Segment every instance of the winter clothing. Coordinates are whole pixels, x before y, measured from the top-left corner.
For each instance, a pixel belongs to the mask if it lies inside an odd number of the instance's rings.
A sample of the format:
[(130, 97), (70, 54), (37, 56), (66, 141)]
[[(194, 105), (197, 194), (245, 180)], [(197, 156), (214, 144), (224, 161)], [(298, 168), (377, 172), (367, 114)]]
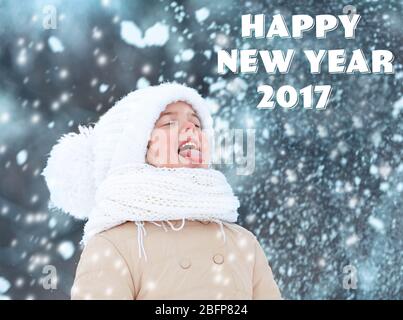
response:
[(216, 170), (201, 168), (159, 168), (146, 164), (139, 164), (122, 167), (111, 172), (99, 188), (97, 192), (97, 204), (85, 227), (84, 238), (84, 243), (95, 234), (127, 221), (136, 221), (139, 237), (139, 255), (147, 257), (145, 250), (142, 244), (145, 230), (142, 221), (160, 221), (176, 219), (207, 220), (213, 220), (221, 225), (223, 221), (236, 222), (238, 215), (239, 199), (233, 195), (231, 187), (222, 173)]
[[(134, 223), (128, 222), (100, 233), (90, 239), (83, 252), (78, 266), (71, 294), (72, 299), (134, 299), (138, 300), (153, 299), (281, 299), (281, 295), (275, 282), (265, 254), (254, 235), (245, 229), (230, 223), (224, 224), (227, 240), (223, 243), (222, 234), (218, 225), (207, 221), (186, 221), (185, 225), (178, 233), (169, 228), (165, 230), (150, 222), (144, 222), (148, 233), (144, 243), (149, 260), (139, 259), (135, 243), (138, 231)], [(182, 225), (182, 220), (170, 221), (177, 229)]]
[(96, 192), (111, 170), (133, 164), (144, 164), (147, 147), (155, 123), (168, 104), (178, 101), (184, 101), (190, 104), (200, 118), (203, 129), (211, 145), (215, 142), (211, 137), (213, 119), (210, 114), (208, 101), (202, 98), (196, 90), (176, 83), (164, 83), (160, 85), (148, 87), (131, 92), (119, 101), (101, 117), (94, 127), (79, 127), (80, 134), (72, 133), (64, 135), (53, 148), (42, 174), (45, 178), (50, 192), (50, 207), (60, 209), (79, 219), (86, 219), (93, 211), (96, 205)]
[(195, 90), (175, 83), (166, 83), (132, 92), (107, 111), (93, 127), (79, 127), (80, 134), (70, 133), (62, 137), (53, 148), (43, 173), (50, 191), (50, 207), (59, 208), (77, 218), (87, 219), (83, 240), (85, 247), (79, 263), (71, 298), (174, 299), (186, 298), (253, 299), (281, 298), (263, 251), (253, 234), (231, 222), (237, 221), (239, 202), (223, 174), (211, 168), (158, 168), (145, 163), (147, 147), (155, 123), (168, 104), (178, 101), (184, 101), (191, 105), (201, 120), (202, 129), (206, 133), (212, 150), (214, 141), (207, 133), (213, 128), (207, 100), (203, 99)]

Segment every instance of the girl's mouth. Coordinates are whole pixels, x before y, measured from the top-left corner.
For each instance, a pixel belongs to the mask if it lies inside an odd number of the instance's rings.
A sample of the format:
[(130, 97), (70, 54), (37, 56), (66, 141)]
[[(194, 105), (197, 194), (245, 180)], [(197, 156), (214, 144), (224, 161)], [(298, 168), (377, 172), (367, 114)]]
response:
[(192, 162), (201, 163), (202, 161), (202, 155), (199, 149), (198, 150), (196, 144), (190, 141), (189, 141), (185, 143), (182, 143), (180, 147), (178, 149), (178, 154), (183, 157), (192, 160)]

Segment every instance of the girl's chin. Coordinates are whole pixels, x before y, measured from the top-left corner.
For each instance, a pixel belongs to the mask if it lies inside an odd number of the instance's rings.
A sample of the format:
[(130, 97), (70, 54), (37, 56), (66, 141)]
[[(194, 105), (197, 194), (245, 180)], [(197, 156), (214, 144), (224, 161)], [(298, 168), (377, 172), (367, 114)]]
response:
[(204, 163), (195, 163), (190, 160), (185, 158), (176, 163), (153, 163), (147, 162), (147, 163), (156, 167), (176, 168), (203, 168), (207, 169), (208, 168), (208, 164)]
[(196, 161), (188, 157), (185, 157), (179, 154), (178, 157), (178, 164), (175, 165), (175, 167), (181, 167), (198, 168), (208, 168), (208, 164), (202, 162)]
[(147, 162), (150, 164), (156, 167), (180, 168), (208, 168), (209, 166), (208, 162), (203, 162), (203, 159), (192, 159), (191, 157), (185, 156), (178, 154), (178, 157), (172, 162), (166, 162), (162, 163), (162, 162), (155, 161)]

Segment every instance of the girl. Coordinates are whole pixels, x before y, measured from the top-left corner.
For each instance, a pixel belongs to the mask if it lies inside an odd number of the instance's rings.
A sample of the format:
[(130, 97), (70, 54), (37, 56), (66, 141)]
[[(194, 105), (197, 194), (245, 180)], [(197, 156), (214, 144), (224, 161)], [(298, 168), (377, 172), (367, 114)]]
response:
[(85, 246), (78, 265), (71, 293), (71, 299), (282, 299), (264, 252), (253, 234), (237, 224), (239, 201), (234, 195), (224, 175), (211, 167), (212, 142), (209, 133), (212, 129), (212, 122), (207, 103), (195, 90), (176, 83), (165, 83), (132, 92), (104, 114), (93, 128), (80, 128), (80, 134), (71, 133), (63, 137), (53, 148), (43, 173), (50, 189), (50, 207), (58, 207), (78, 218), (88, 219), (84, 229), (83, 242)]

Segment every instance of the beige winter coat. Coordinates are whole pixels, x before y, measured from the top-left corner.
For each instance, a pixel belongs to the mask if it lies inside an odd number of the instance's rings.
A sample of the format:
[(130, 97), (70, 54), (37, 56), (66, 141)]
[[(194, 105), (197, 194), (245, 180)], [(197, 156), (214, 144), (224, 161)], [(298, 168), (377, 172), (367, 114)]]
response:
[[(281, 299), (280, 292), (273, 278), (272, 272), (264, 252), (253, 234), (240, 226), (231, 228), (224, 226), (226, 241), (224, 244), (219, 225), (213, 222), (205, 222), (186, 220), (185, 226), (180, 231), (175, 231), (168, 227), (166, 231), (153, 223), (145, 222), (146, 234), (143, 240), (148, 260), (139, 257), (137, 226), (131, 221), (103, 232), (91, 238), (85, 247), (80, 259), (71, 293), (71, 299), (212, 299)], [(181, 225), (182, 220), (171, 220), (176, 228)]]

